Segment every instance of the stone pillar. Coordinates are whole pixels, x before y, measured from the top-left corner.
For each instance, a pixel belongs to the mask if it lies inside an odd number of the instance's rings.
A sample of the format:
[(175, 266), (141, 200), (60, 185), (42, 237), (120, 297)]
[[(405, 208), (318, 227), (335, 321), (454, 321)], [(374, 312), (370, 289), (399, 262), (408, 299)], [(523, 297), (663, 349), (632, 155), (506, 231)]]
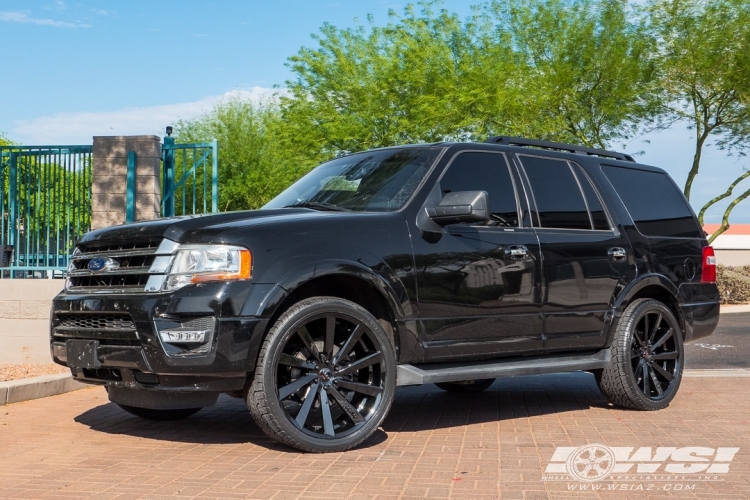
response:
[(127, 173), (127, 159), (129, 150), (136, 152), (136, 173), (135, 214), (136, 220), (150, 220), (160, 217), (160, 175), (161, 145), (159, 136), (98, 136), (93, 138), (92, 197), (92, 230), (126, 223)]

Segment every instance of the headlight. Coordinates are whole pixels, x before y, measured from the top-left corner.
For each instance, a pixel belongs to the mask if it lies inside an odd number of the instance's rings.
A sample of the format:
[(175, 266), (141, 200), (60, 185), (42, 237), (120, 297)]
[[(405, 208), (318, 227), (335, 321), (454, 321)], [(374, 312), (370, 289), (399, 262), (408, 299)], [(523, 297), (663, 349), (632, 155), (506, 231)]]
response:
[(163, 288), (168, 291), (176, 290), (190, 284), (214, 281), (222, 281), (250, 279), (252, 268), (252, 257), (250, 251), (244, 248), (225, 245), (189, 245), (180, 247), (175, 256)]

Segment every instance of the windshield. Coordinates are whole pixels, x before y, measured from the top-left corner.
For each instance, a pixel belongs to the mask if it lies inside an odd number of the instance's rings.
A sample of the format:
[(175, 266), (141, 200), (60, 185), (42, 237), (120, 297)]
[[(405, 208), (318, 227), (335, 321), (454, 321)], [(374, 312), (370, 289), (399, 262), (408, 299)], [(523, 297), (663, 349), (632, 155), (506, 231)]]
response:
[(318, 166), (263, 207), (268, 209), (300, 206), (324, 210), (374, 211), (386, 212), (399, 210), (410, 198), (438, 156), (440, 149), (410, 147), (364, 152), (336, 159)]

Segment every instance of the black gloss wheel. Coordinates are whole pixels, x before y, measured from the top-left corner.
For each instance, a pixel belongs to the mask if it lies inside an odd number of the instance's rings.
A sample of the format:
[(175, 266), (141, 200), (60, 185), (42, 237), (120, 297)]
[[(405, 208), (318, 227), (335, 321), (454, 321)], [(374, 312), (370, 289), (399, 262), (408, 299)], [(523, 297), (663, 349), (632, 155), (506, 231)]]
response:
[(657, 400), (665, 397), (670, 391), (670, 385), (675, 382), (681, 362), (681, 358), (677, 345), (676, 335), (677, 331), (670, 323), (661, 310), (648, 310), (641, 317), (634, 328), (631, 343), (631, 366), (636, 385), (646, 397), (652, 400)]
[(289, 445), (308, 451), (340, 451), (355, 446), (375, 431), (389, 409), (395, 389), (395, 359), (390, 341), (377, 320), (364, 309), (346, 300), (328, 297), (304, 300), (294, 306), (277, 321), (264, 343), (252, 387), (248, 395), (248, 406), (259, 425), (271, 436)]
[(662, 303), (652, 299), (638, 299), (629, 305), (617, 325), (613, 342), (610, 348), (612, 360), (609, 366), (603, 370), (597, 380), (604, 395), (614, 404), (622, 407), (645, 410), (654, 410), (666, 407), (676, 394), (680, 384), (683, 368), (684, 351), (682, 333), (678, 322), (669, 308)]

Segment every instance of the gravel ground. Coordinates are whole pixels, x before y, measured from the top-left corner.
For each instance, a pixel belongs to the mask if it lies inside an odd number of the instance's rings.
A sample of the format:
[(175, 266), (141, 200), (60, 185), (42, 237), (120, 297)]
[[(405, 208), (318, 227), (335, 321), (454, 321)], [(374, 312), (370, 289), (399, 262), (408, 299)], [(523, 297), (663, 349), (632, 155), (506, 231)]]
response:
[(0, 382), (53, 374), (69, 372), (69, 368), (54, 364), (0, 364)]

